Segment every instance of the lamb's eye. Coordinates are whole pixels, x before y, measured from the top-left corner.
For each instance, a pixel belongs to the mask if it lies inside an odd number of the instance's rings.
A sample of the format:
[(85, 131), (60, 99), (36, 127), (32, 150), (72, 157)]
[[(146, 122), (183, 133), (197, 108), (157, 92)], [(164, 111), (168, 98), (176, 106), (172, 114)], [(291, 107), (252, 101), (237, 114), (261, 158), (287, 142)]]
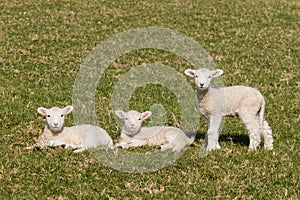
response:
[(207, 77), (210, 78), (211, 78), (211, 76)]
[(64, 117), (63, 113), (62, 115), (61, 113), (61, 117)]
[(141, 119), (142, 118), (138, 118), (139, 122)]
[(199, 78), (197, 77), (199, 76), (195, 75), (196, 78)]
[(50, 118), (50, 115), (47, 115), (48, 118)]
[(128, 120), (127, 116), (125, 119), (126, 120)]

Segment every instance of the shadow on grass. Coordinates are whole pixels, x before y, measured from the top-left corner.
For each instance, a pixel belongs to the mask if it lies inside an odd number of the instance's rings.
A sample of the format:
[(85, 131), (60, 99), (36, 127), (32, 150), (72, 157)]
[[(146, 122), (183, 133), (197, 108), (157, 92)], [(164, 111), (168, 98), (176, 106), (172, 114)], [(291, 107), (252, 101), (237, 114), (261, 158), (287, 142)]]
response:
[[(150, 150), (154, 148), (147, 147), (141, 148), (134, 148), (130, 150), (121, 149), (117, 148), (113, 149), (105, 149), (101, 148), (97, 148), (89, 150), (91, 154), (105, 165), (113, 168), (120, 171), (131, 173), (143, 173), (152, 172), (163, 168), (175, 162), (182, 155), (184, 151), (178, 152)], [(242, 145), (240, 146), (248, 146), (249, 140), (247, 135), (221, 135), (219, 141), (229, 142)], [(208, 155), (208, 153), (205, 148), (204, 143), (205, 133), (197, 132), (195, 139), (195, 143), (196, 142), (202, 143), (204, 145), (200, 145), (199, 157), (202, 158)]]
[(179, 152), (171, 152), (170, 150), (162, 151), (157, 150), (145, 152), (140, 152), (141, 148), (137, 148), (132, 150), (127, 150), (119, 148), (111, 149), (105, 149), (101, 148), (97, 148), (89, 150), (91, 154), (105, 165), (114, 169), (117, 170), (130, 173), (141, 173), (152, 172), (163, 168), (175, 162), (183, 153), (183, 151)]
[[(219, 138), (219, 142), (229, 142), (233, 144), (238, 144), (242, 146), (249, 146), (249, 138), (247, 134), (232, 134), (230, 135), (226, 134), (222, 134), (222, 132)], [(206, 133), (201, 132), (197, 132), (195, 139), (196, 143), (198, 141), (204, 140), (206, 135)]]

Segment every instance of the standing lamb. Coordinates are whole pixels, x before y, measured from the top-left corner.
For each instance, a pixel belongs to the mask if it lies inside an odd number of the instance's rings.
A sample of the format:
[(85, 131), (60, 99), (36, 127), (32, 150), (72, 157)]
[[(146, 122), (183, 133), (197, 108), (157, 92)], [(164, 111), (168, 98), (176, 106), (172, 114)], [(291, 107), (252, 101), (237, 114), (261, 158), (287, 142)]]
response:
[(37, 147), (41, 148), (45, 146), (65, 146), (65, 148), (72, 148), (77, 149), (73, 152), (80, 152), (85, 150), (89, 148), (94, 148), (98, 146), (104, 146), (109, 148), (113, 148), (113, 142), (111, 138), (105, 130), (99, 127), (91, 125), (80, 125), (69, 127), (64, 127), (64, 117), (73, 110), (73, 106), (66, 106), (65, 108), (53, 107), (49, 109), (42, 107), (38, 108), (38, 112), (46, 117), (46, 125), (43, 132), (40, 137), (38, 141), (35, 145), (27, 147), (26, 149), (31, 149)]
[(181, 130), (177, 128), (173, 127), (161, 126), (145, 127), (141, 127), (142, 121), (150, 117), (152, 113), (148, 111), (141, 113), (137, 111), (133, 110), (129, 111), (130, 112), (125, 112), (121, 110), (117, 110), (115, 113), (118, 117), (124, 120), (124, 126), (123, 126), (120, 138), (118, 142), (115, 146), (125, 148), (142, 146), (146, 145), (155, 146), (159, 146), (160, 150), (164, 151), (165, 150), (170, 149), (174, 152), (178, 152), (182, 150), (185, 146), (193, 144), (194, 138), (188, 138), (185, 133)]
[(206, 137), (206, 148), (208, 151), (221, 148), (218, 142), (220, 128), (223, 116), (239, 116), (245, 125), (248, 131), (250, 141), (249, 148), (250, 150), (254, 150), (259, 146), (262, 135), (264, 139), (264, 148), (269, 150), (273, 149), (273, 138), (271, 129), (264, 118), (265, 104), (264, 98), (260, 92), (254, 88), (243, 86), (236, 86), (217, 88), (210, 87), (211, 79), (218, 77), (223, 74), (223, 71), (219, 69), (215, 70), (209, 70), (205, 68), (195, 70), (187, 69), (184, 74), (195, 78), (196, 87), (200, 113), (204, 116), (208, 124), (208, 131)]

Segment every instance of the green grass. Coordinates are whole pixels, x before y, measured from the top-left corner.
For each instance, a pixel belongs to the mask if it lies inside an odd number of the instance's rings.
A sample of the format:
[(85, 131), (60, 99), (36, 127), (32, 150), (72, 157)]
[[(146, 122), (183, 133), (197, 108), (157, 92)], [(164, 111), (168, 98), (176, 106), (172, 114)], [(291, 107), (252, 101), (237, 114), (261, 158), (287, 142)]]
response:
[[(300, 94), (299, 45), (300, 25), (299, 21), (300, 3), (292, 0), (238, 1), (163, 1), (92, 1), (27, 1), (5, 0), (0, 2), (0, 107), (0, 199), (7, 199), (201, 199), (300, 199), (300, 193), (300, 144)], [(45, 121), (35, 110), (40, 106), (51, 107), (72, 104), (73, 87), (80, 65), (97, 44), (118, 33), (139, 27), (159, 27), (166, 28), (182, 33), (198, 42), (212, 57), (217, 67), (224, 70), (223, 80), (226, 85), (247, 85), (257, 88), (264, 94), (267, 103), (266, 118), (272, 128), (275, 140), (273, 152), (260, 149), (255, 152), (247, 152), (248, 140), (245, 129), (237, 119), (227, 119), (222, 130), (221, 142), (222, 150), (213, 152), (202, 158), (198, 156), (207, 127), (202, 117), (195, 145), (188, 148), (179, 159), (163, 169), (148, 173), (128, 173), (115, 170), (103, 164), (88, 152), (78, 154), (59, 148), (47, 148), (40, 151), (24, 151), (24, 147), (34, 142), (42, 131)], [(150, 63), (164, 64), (175, 69), (181, 73), (188, 67), (193, 67), (186, 61), (172, 53), (159, 50), (145, 49), (126, 53), (115, 61), (105, 72), (97, 87), (95, 104), (100, 125), (108, 131), (115, 142), (120, 132), (115, 120), (110, 99), (114, 87), (120, 76), (135, 66)], [(138, 89), (131, 98), (130, 107), (134, 109), (145, 110), (150, 108), (153, 103), (161, 103), (167, 112), (167, 124), (178, 126), (179, 108), (175, 96), (168, 90), (153, 84)], [(70, 114), (66, 121), (66, 125), (70, 126), (74, 124), (73, 118)], [(141, 152), (148, 150), (142, 148), (134, 151)], [(193, 80), (187, 79), (194, 88)]]

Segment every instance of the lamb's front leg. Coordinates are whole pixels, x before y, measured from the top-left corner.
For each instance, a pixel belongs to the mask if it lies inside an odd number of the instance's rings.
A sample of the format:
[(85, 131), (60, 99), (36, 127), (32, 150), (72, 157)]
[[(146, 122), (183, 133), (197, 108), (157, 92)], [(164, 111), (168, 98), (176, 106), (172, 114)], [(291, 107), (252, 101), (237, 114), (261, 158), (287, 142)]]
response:
[(148, 140), (146, 139), (135, 138), (133, 139), (132, 139), (128, 145), (130, 147), (135, 147), (144, 146), (148, 144)]
[(38, 143), (34, 144), (35, 145), (25, 147), (26, 150), (37, 149), (41, 149), (43, 146)]
[(143, 146), (148, 144), (148, 141), (145, 139), (132, 139), (128, 142), (121, 142), (116, 144), (115, 147), (127, 149), (126, 148), (132, 147), (136, 147)]
[(40, 138), (39, 139), (35, 144), (31, 146), (25, 147), (26, 150), (36, 149), (40, 149), (46, 146), (48, 146), (47, 141), (43, 140), (45, 139)]
[(116, 143), (115, 146), (117, 148), (125, 148), (123, 149), (129, 148), (129, 145), (125, 142), (118, 142), (120, 143)]
[(206, 150), (209, 151), (217, 149), (221, 149), (221, 147), (218, 142), (219, 136), (219, 132), (222, 121), (222, 116), (211, 116), (208, 122), (209, 127), (208, 130), (205, 140), (206, 140)]

